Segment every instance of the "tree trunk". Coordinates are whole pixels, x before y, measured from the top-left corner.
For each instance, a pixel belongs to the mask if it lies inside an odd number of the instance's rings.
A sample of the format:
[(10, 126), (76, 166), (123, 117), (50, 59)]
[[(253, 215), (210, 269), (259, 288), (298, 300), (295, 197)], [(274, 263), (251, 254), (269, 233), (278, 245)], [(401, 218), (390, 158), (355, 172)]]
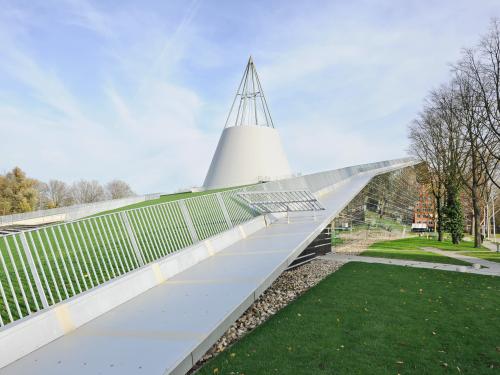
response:
[(441, 196), (436, 196), (437, 223), (438, 241), (443, 241), (443, 235), (442, 216), (442, 209)]
[(386, 203), (385, 196), (382, 200), (382, 203), (380, 205), (379, 217), (382, 218), (383, 218), (383, 217), (385, 213), (385, 207)]
[(481, 245), (481, 241), (480, 220), (480, 214), (479, 199), (477, 195), (477, 187), (473, 182), (472, 195), (472, 200), (474, 219), (474, 247), (478, 249)]
[(459, 244), (463, 234), (463, 219), (461, 207), (458, 198), (458, 188), (452, 184), (447, 186), (446, 203), (446, 221), (447, 231), (449, 231), (451, 235), (453, 244)]
[(473, 208), (474, 218), (474, 247), (478, 249), (481, 245), (480, 222), (480, 214), (479, 201), (478, 190), (479, 170), (477, 153), (476, 140), (474, 134), (469, 126), (468, 135), (470, 139), (471, 145), (471, 172), (472, 176), (471, 187), (471, 192)]

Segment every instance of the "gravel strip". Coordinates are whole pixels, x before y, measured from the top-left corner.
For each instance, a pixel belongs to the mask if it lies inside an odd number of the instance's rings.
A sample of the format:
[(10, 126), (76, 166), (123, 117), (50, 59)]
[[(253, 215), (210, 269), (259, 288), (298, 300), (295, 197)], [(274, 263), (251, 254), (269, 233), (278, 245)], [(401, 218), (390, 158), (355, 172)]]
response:
[(402, 238), (401, 232), (373, 231), (368, 231), (364, 230), (362, 231), (358, 231), (351, 233), (341, 233), (341, 237), (344, 243), (335, 246), (333, 252), (351, 255), (358, 255), (367, 249), (371, 245), (376, 242), (381, 241), (398, 239)]
[(223, 351), (229, 346), (240, 339), (241, 337), (261, 324), (296, 298), (315, 285), (327, 276), (339, 269), (343, 264), (325, 259), (317, 259), (288, 271), (283, 272), (273, 283), (247, 310), (225, 333), (187, 374), (192, 374), (211, 358)]

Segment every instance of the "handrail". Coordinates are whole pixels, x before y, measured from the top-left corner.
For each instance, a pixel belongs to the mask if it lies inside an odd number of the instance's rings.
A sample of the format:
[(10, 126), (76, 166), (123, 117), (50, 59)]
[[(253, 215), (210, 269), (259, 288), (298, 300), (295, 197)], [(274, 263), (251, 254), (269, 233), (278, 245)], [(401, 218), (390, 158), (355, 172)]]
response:
[(6, 235), (0, 238), (0, 330), (11, 323), (26, 318), (39, 311), (54, 305), (187, 247), (232, 228), (261, 214), (245, 205), (237, 194), (241, 192), (256, 191), (308, 190), (315, 194), (355, 175), (371, 170), (383, 170), (389, 167), (411, 163), (413, 159), (405, 158), (350, 167), (202, 195), (170, 202), (163, 202), (89, 217)]

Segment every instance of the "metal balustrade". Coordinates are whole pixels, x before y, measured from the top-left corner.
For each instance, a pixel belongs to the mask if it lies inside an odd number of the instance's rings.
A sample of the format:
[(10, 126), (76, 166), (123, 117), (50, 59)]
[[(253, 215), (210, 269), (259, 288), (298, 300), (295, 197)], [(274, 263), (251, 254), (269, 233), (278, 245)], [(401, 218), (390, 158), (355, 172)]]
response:
[(242, 189), (237, 189), (196, 197), (86, 218), (66, 223), (49, 226), (0, 237), (0, 326), (6, 325), (93, 288), (188, 246), (229, 229), (258, 215), (244, 204), (235, 194)]
[(262, 191), (243, 192), (237, 194), (251, 207), (262, 214), (269, 213), (303, 211), (316, 211), (323, 210), (323, 207), (312, 193), (306, 190), (297, 190), (293, 191), (272, 191), (260, 192)]
[(28, 225), (49, 224), (58, 221), (65, 221), (74, 220), (92, 215), (101, 212), (112, 210), (132, 204), (160, 198), (160, 193), (155, 193), (138, 196), (88, 203), (42, 210), (0, 216), (0, 227), (15, 225)]
[(34, 313), (89, 290), (138, 268), (247, 221), (261, 214), (247, 206), (237, 193), (258, 190), (276, 191), (283, 190), (308, 190), (314, 193), (364, 171), (386, 167), (411, 161), (409, 158), (352, 167), (282, 180), (165, 203), (155, 204), (139, 208), (95, 216), (0, 237), (0, 327), (30, 316)]
[(401, 158), (396, 159), (371, 163), (347, 167), (339, 169), (315, 173), (281, 180), (273, 181), (262, 184), (249, 187), (245, 190), (265, 190), (269, 191), (298, 190), (308, 190), (313, 193), (317, 193), (323, 189), (362, 173), (377, 169), (388, 168), (395, 165), (414, 162), (412, 158)]

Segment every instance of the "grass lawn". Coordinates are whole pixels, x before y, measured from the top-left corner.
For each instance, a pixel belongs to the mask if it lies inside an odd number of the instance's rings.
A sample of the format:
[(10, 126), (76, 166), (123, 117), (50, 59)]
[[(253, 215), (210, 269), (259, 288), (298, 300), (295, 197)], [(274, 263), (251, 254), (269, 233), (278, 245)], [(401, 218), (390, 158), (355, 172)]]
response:
[(100, 212), (91, 216), (96, 216), (110, 213), (148, 206), (157, 204), (170, 202), (182, 199), (192, 198), (195, 197), (214, 193), (223, 191), (228, 190), (236, 189), (238, 187), (232, 187), (228, 188), (209, 190), (197, 192), (188, 192), (169, 194), (160, 196), (160, 198), (140, 202), (122, 207), (111, 210)]
[(499, 374), (500, 367), (500, 278), (478, 275), (374, 264), (348, 263), (227, 350), (206, 364), (198, 373), (207, 375), (254, 374), (262, 375), (271, 374), (410, 374)]
[(365, 251), (360, 255), (367, 256), (419, 261), (461, 265), (470, 265), (470, 263), (452, 258), (421, 250), (422, 247), (432, 247), (447, 251), (461, 251), (480, 252), (481, 249), (475, 249), (472, 242), (462, 241), (459, 245), (455, 245), (446, 240), (441, 242), (423, 237), (411, 237), (402, 239), (377, 242), (373, 244)]
[(331, 245), (334, 246), (340, 245), (344, 243), (344, 241), (340, 236), (336, 235), (332, 235), (331, 238)]
[(462, 253), (462, 254), (479, 258), (495, 262), (500, 262), (500, 253), (489, 251), (476, 251), (474, 252), (466, 253)]
[(470, 263), (460, 260), (452, 258), (421, 250), (390, 250), (386, 249), (382, 250), (375, 249), (371, 250), (367, 250), (359, 255), (366, 256), (384, 258), (407, 260), (426, 262), (447, 264), (464, 265), (468, 266), (471, 265)]
[(473, 242), (467, 241), (463, 241), (457, 245), (453, 244), (450, 240), (445, 240), (441, 242), (433, 239), (428, 239), (424, 237), (407, 237), (407, 238), (395, 240), (383, 241), (378, 242), (372, 245), (382, 249), (382, 248), (402, 250), (417, 250), (422, 247), (432, 247), (440, 249), (446, 251), (477, 251), (484, 250), (484, 248), (480, 249), (473, 248)]

